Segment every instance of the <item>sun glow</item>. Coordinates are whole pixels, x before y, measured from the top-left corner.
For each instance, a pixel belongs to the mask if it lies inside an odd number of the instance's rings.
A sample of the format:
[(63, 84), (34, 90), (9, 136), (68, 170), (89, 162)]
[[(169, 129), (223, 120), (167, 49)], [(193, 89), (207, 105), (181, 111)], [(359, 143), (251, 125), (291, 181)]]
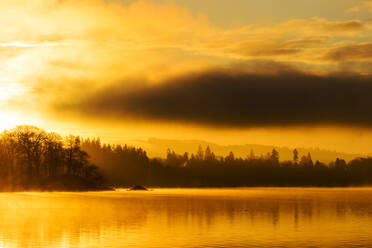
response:
[(59, 44), (57, 43), (50, 42), (44, 43), (39, 43), (41, 44), (35, 43), (25, 43), (14, 41), (15, 42), (4, 43), (0, 44), (0, 47), (12, 47), (29, 48), (46, 47), (56, 46)]
[(15, 113), (10, 113), (5, 111), (1, 111), (0, 109), (0, 131), (12, 129), (13, 128), (21, 123), (22, 123), (22, 119), (19, 115)]

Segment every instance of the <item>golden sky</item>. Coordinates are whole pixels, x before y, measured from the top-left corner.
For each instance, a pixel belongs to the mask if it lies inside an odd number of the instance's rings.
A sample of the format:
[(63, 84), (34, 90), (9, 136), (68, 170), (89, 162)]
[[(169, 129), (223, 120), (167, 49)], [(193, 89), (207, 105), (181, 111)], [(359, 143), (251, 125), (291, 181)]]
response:
[[(107, 142), (125, 142), (153, 137), (176, 139), (200, 139), (219, 143), (238, 144), (249, 143), (313, 147), (368, 153), (372, 151), (372, 115), (369, 85), (372, 69), (372, 1), (354, 0), (266, 0), (168, 0), (11, 0), (0, 0), (0, 21), (2, 29), (0, 35), (0, 129), (8, 129), (20, 124), (32, 124), (64, 134), (71, 133), (86, 136), (99, 136)], [(303, 81), (310, 83), (306, 87), (298, 86)]]

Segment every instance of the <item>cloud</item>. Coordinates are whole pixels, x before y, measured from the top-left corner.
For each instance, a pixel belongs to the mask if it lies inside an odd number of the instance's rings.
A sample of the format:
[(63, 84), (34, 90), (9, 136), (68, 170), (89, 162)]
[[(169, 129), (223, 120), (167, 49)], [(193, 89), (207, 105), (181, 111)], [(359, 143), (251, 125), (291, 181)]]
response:
[[(337, 50), (342, 48), (337, 44), (345, 44), (345, 40), (350, 41), (368, 39), (370, 25), (359, 20), (348, 20), (336, 21), (318, 17), (302, 19), (292, 19), (270, 25), (246, 23), (228, 28), (219, 26), (212, 22), (202, 13), (195, 13), (168, 1), (139, 1), (69, 0), (16, 0), (12, 1), (0, 0), (0, 22), (4, 25), (0, 37), (0, 86), (23, 88), (22, 94), (12, 94), (12, 98), (29, 99), (33, 89), (40, 86), (42, 79), (68, 85), (73, 88), (80, 87), (78, 81), (93, 82), (88, 88), (103, 88), (123, 78), (144, 77), (146, 82), (163, 81), (170, 77), (195, 71), (202, 71), (212, 67), (256, 60), (269, 60), (295, 64), (305, 69), (318, 69), (322, 71), (330, 71), (343, 62), (342, 58), (352, 58), (352, 62), (365, 62), (368, 53), (361, 51), (359, 57), (352, 55), (343, 55), (337, 60)], [(60, 94), (67, 95), (71, 93), (59, 86), (51, 93), (50, 85), (44, 85), (48, 92), (48, 99)], [(354, 71), (367, 70), (369, 66), (355, 63), (352, 67)], [(34, 101), (36, 105), (45, 105), (43, 97)], [(264, 65), (273, 70), (278, 70), (270, 65)], [(0, 98), (0, 105), (6, 100)]]
[(372, 12), (372, 1), (366, 1), (363, 3), (364, 5), (371, 14)]
[(353, 7), (346, 10), (345, 9), (345, 13), (354, 13), (359, 12), (363, 9), (366, 9), (367, 11), (372, 13), (372, 1), (365, 1)]
[(272, 33), (287, 34), (294, 34), (308, 36), (347, 36), (364, 31), (365, 27), (363, 22), (359, 20), (333, 21), (324, 18), (315, 17), (307, 19), (294, 19), (268, 27), (257, 27), (257, 31)]
[(325, 44), (324, 40), (319, 39), (315, 39), (311, 38), (312, 39), (306, 39), (290, 40), (283, 43), (284, 46), (289, 47), (297, 47), (295, 48), (301, 47), (316, 46), (320, 45), (324, 45)]
[[(144, 70), (149, 71), (149, 67), (157, 66), (176, 57), (179, 61), (187, 57), (195, 57), (193, 61), (188, 62), (189, 66), (202, 56), (212, 56), (225, 59), (275, 58), (281, 60), (289, 59), (294, 54), (299, 62), (310, 61), (307, 50), (313, 49), (314, 45), (302, 43), (302, 47), (285, 45), (286, 42), (306, 40), (310, 41), (349, 36), (357, 36), (368, 28), (361, 20), (332, 21), (324, 18), (294, 19), (271, 25), (251, 25), (247, 24), (232, 28), (224, 28), (211, 23), (206, 15), (193, 13), (189, 10), (170, 3), (161, 3), (154, 1), (139, 0), (124, 4), (118, 1), (88, 0), (75, 1), (71, 0), (20, 0), (10, 1), (0, 0), (0, 21), (4, 27), (0, 35), (0, 44), (10, 49), (17, 47), (25, 47), (34, 48), (33, 52), (28, 51), (26, 65), (35, 60), (37, 54), (43, 70), (60, 75), (64, 73), (78, 73), (64, 70), (60, 67), (55, 73), (56, 68), (48, 65), (54, 61), (63, 61), (67, 64), (71, 64), (79, 58), (83, 64), (82, 68), (90, 66), (89, 73), (97, 77), (101, 74), (118, 78)], [(121, 68), (117, 69), (118, 64), (126, 66), (125, 74)], [(29, 74), (26, 80), (30, 81)]]
[(266, 40), (258, 41), (249, 41), (243, 42), (239, 44), (235, 47), (231, 49), (226, 50), (228, 53), (243, 57), (250, 58), (272, 58), (299, 59), (299, 57), (303, 57), (305, 60), (304, 52), (306, 49), (310, 49), (319, 47), (323, 47), (326, 43), (324, 40), (320, 39), (306, 38), (298, 39), (282, 41), (270, 41)]
[(46, 47), (57, 46), (60, 44), (56, 43), (47, 42), (45, 43), (39, 43), (35, 44), (31, 43), (13, 42), (9, 42), (11, 43), (0, 43), (0, 47), (10, 47), (27, 48), (35, 48)]
[(54, 106), (56, 111), (72, 111), (78, 114), (102, 119), (111, 118), (126, 120), (147, 120), (165, 122), (174, 122), (226, 127), (289, 126), (304, 126), (327, 124), (372, 127), (372, 78), (355, 75), (327, 75), (321, 76), (295, 71), (290, 68), (269, 74), (248, 72), (243, 69), (232, 68), (211, 70), (187, 75), (167, 80), (159, 84), (141, 84), (135, 83), (136, 87), (128, 87), (128, 83), (115, 84), (72, 102), (57, 102)]
[(359, 6), (355, 6), (353, 7), (346, 10), (345, 9), (345, 13), (355, 13), (360, 11), (360, 7)]
[(334, 61), (343, 61), (364, 60), (371, 60), (372, 58), (372, 43), (363, 43), (361, 44), (355, 44), (338, 47), (333, 49), (329, 50), (325, 57), (326, 59)]
[(309, 63), (317, 63), (321, 62), (325, 63), (328, 61), (322, 61), (320, 55), (326, 52), (338, 42), (342, 41), (345, 37), (358, 36), (370, 28), (365, 23), (359, 20), (337, 21), (332, 21), (322, 18), (315, 17), (308, 19), (295, 19), (274, 25), (268, 26), (257, 26), (259, 25), (246, 26), (224, 32), (219, 31), (225, 35), (221, 36), (211, 37), (212, 42), (199, 43), (199, 53), (209, 53), (218, 56), (229, 56), (239, 59), (274, 59), (278, 61), (293, 61)]
[(231, 52), (237, 55), (248, 57), (256, 58), (263, 57), (271, 57), (290, 56), (295, 54), (300, 53), (301, 50), (296, 47), (292, 47), (290, 46), (288, 47), (284, 46), (278, 42), (258, 41), (260, 42), (245, 42), (241, 44), (239, 44), (237, 48), (232, 50)]

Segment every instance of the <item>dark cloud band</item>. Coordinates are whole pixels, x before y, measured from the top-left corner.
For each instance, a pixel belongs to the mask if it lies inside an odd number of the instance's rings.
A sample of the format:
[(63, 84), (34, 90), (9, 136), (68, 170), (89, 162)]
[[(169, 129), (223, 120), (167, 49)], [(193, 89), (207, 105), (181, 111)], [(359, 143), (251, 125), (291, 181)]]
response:
[(369, 60), (369, 62), (372, 58), (372, 43), (362, 43), (364, 44), (360, 44), (344, 46), (332, 49), (326, 54), (325, 58), (326, 60), (339, 61), (345, 61), (356, 60), (354, 61), (363, 60)]
[(164, 121), (174, 121), (182, 123), (192, 123), (205, 125), (237, 127), (329, 124), (359, 126), (372, 126), (372, 78), (352, 75), (344, 76), (318, 76), (294, 72), (280, 73), (273, 75), (258, 75), (236, 71), (209, 71), (204, 73), (190, 75), (177, 78), (155, 85), (150, 85), (130, 89), (124, 84), (120, 84), (106, 88), (89, 96), (77, 104), (68, 106), (82, 113), (99, 117), (112, 116), (123, 118), (133, 118)]

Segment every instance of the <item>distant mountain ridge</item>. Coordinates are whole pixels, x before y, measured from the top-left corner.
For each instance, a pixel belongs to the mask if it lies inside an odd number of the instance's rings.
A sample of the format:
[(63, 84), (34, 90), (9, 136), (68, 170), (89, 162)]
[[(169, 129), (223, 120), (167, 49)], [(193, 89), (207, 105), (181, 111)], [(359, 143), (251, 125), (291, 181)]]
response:
[[(142, 141), (139, 143), (147, 152), (150, 157), (165, 157), (168, 148), (180, 154), (186, 152), (195, 154), (200, 145), (205, 150), (208, 145), (217, 156), (226, 156), (232, 151), (235, 156), (242, 157), (244, 158), (251, 155), (251, 151), (253, 151), (254, 155), (258, 157), (262, 155), (264, 156), (274, 148), (280, 153), (280, 160), (293, 160), (293, 149), (288, 147), (251, 144), (241, 145), (221, 145), (209, 142), (198, 140), (174, 140), (166, 139), (150, 138), (146, 141)], [(357, 154), (347, 153), (316, 148), (304, 148), (298, 147), (297, 150), (300, 156), (307, 155), (310, 151), (313, 161), (319, 160), (327, 163), (336, 159), (337, 158), (341, 158), (349, 161), (357, 157), (366, 156), (365, 154)]]

